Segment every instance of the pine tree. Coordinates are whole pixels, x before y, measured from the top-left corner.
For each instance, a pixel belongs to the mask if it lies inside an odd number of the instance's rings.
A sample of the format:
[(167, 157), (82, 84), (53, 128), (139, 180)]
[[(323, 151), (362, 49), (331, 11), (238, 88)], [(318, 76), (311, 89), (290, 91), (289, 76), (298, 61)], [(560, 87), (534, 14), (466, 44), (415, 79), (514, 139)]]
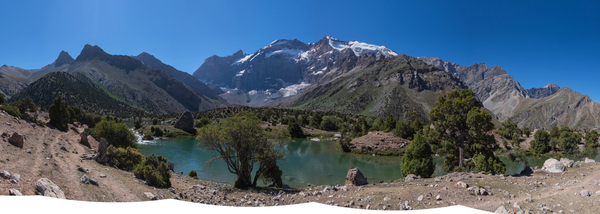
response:
[(429, 144), (426, 140), (421, 134), (417, 134), (414, 138), (415, 138), (406, 150), (401, 163), (403, 177), (412, 174), (424, 177), (431, 177), (434, 171), (435, 167), (433, 163), (432, 153), (431, 148)]
[(70, 115), (68, 111), (68, 103), (65, 101), (63, 101), (61, 96), (58, 96), (49, 107), (49, 113), (50, 121), (49, 123), (57, 128), (58, 130), (63, 131), (68, 131), (68, 123), (70, 119)]

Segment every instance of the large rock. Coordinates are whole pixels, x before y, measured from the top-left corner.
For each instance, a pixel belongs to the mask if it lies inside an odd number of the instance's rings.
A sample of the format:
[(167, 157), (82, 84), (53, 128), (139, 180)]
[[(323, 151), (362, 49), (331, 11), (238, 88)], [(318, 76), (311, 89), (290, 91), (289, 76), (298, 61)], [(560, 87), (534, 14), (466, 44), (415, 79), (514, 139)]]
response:
[(575, 161), (565, 158), (561, 158), (560, 161), (562, 163), (566, 166), (564, 167), (573, 168), (574, 166)]
[(108, 142), (103, 138), (102, 137), (99, 143), (99, 146), (97, 156), (96, 154), (95, 159), (98, 163), (102, 164), (106, 164), (106, 155), (108, 144)]
[(88, 133), (86, 132), (82, 132), (80, 135), (81, 139), (79, 143), (83, 145), (89, 147), (87, 148), (91, 148), (91, 146), (88, 140)]
[(20, 148), (23, 148), (24, 142), (23, 137), (17, 133), (16, 132), (8, 139), (9, 143)]
[(14, 196), (22, 196), (21, 192), (19, 190), (15, 189), (10, 189), (9, 191), (9, 195)]
[(174, 127), (178, 129), (180, 129), (187, 132), (195, 134), (196, 132), (196, 130), (194, 128), (194, 122), (192, 114), (188, 111), (189, 112), (185, 112), (175, 124)]
[(41, 195), (50, 197), (66, 199), (63, 191), (55, 184), (50, 180), (46, 178), (40, 178), (35, 184), (35, 188)]
[(543, 166), (542, 169), (548, 172), (557, 173), (565, 171), (566, 167), (563, 163), (553, 158), (551, 158), (545, 161)]
[(0, 177), (1, 177), (5, 179), (9, 179), (11, 176), (11, 174), (9, 173), (10, 172), (4, 171), (0, 173)]
[(590, 159), (586, 157), (584, 161), (584, 163), (593, 163), (596, 161), (594, 159)]
[(368, 184), (367, 179), (368, 178), (365, 178), (358, 168), (353, 168), (348, 171), (345, 183), (346, 184), (356, 185), (356, 186)]

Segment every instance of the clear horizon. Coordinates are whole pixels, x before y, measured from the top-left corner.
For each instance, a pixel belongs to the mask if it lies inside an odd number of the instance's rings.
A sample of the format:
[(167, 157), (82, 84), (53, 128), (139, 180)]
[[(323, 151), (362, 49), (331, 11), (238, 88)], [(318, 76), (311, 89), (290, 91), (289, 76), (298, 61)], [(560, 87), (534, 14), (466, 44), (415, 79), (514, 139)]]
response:
[(542, 87), (551, 82), (587, 95), (594, 101), (600, 101), (600, 92), (595, 90), (596, 80), (600, 79), (600, 69), (596, 63), (600, 54), (600, 1), (579, 2), (546, 1), (542, 4), (517, 1), (488, 2), (470, 1), (453, 2), (439, 1), (327, 1), (258, 1), (219, 1), (215, 2), (189, 1), (162, 2), (158, 1), (99, 1), (10, 1), (0, 3), (1, 7), (7, 9), (0, 17), (4, 34), (0, 35), (0, 64), (30, 69), (37, 69), (53, 62), (64, 49), (75, 59), (85, 44), (97, 45), (110, 54), (134, 56), (146, 51), (165, 63), (191, 74), (211, 55), (226, 56), (241, 50), (250, 54), (277, 39), (297, 39), (306, 43), (319, 41), (325, 34), (346, 41), (356, 41), (385, 46), (399, 54), (434, 57), (467, 66), (477, 63), (484, 63), (490, 67), (501, 66), (525, 88)]

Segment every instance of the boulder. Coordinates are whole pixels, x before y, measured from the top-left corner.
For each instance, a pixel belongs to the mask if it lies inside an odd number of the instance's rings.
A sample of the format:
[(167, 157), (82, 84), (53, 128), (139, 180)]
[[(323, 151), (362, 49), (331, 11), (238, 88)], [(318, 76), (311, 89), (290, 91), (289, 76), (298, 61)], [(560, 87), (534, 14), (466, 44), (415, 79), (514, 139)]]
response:
[(350, 169), (347, 174), (345, 184), (356, 185), (356, 186), (368, 184), (367, 179), (368, 178), (365, 178), (358, 168), (352, 168), (354, 169)]
[(98, 163), (102, 164), (106, 164), (106, 155), (108, 144), (108, 142), (103, 138), (102, 137), (99, 143), (99, 146), (97, 156), (96, 154), (95, 159)]
[(591, 159), (590, 159), (586, 157), (584, 161), (584, 163), (592, 163), (597, 162), (595, 160)]
[(24, 142), (23, 137), (17, 133), (16, 132), (8, 139), (9, 143), (17, 147), (22, 148), (23, 148)]
[(508, 212), (504, 206), (500, 206), (494, 213), (504, 214), (508, 214)]
[(11, 182), (14, 183), (18, 183), (20, 180), (20, 175), (15, 173), (11, 176)]
[(87, 175), (83, 175), (80, 180), (81, 180), (82, 183), (88, 184), (89, 182), (89, 177), (88, 179)]
[(148, 199), (153, 200), (157, 200), (157, 197), (153, 194), (149, 192), (144, 192), (144, 194)]
[(192, 114), (188, 111), (188, 112), (183, 113), (179, 120), (175, 123), (174, 127), (190, 133), (195, 134), (196, 132), (196, 130), (194, 128), (194, 122)]
[(406, 182), (410, 182), (416, 179), (419, 179), (419, 177), (413, 174), (410, 174), (406, 176), (404, 180)]
[(91, 148), (91, 146), (88, 140), (88, 133), (86, 132), (82, 132), (80, 135), (81, 139), (79, 143), (82, 145), (87, 146), (89, 148)]
[(35, 182), (35, 188), (40, 194), (40, 195), (57, 198), (66, 199), (63, 191), (55, 184), (50, 180), (46, 178), (41, 178)]
[(15, 189), (10, 189), (9, 191), (9, 195), (14, 196), (22, 196), (22, 195), (19, 190)]
[(573, 168), (574, 166), (575, 161), (565, 158), (561, 158), (560, 161), (562, 163), (566, 166), (564, 167)]
[(546, 160), (543, 165), (542, 170), (553, 173), (557, 173), (565, 171), (566, 167), (563, 163), (553, 158), (549, 158), (551, 159)]
[(580, 192), (581, 196), (586, 197), (592, 196), (591, 195), (591, 193), (587, 190), (583, 190)]
[(4, 171), (0, 173), (0, 177), (4, 178), (5, 179), (9, 179), (11, 175), (9, 172), (5, 171)]

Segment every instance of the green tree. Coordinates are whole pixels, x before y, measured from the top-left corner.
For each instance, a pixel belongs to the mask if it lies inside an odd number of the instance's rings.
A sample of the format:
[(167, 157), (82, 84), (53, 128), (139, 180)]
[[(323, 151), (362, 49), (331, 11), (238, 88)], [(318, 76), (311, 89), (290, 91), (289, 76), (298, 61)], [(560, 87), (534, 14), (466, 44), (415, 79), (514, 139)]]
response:
[(321, 129), (329, 131), (337, 131), (339, 127), (338, 126), (339, 120), (337, 117), (333, 116), (323, 116), (322, 120), (320, 125)]
[(4, 104), (5, 102), (5, 98), (3, 94), (1, 92), (0, 95), (0, 104)]
[(317, 112), (315, 112), (312, 116), (309, 123), (310, 123), (310, 126), (314, 128), (320, 128), (321, 123), (322, 121), (322, 117), (321, 113)]
[(555, 127), (552, 128), (550, 132), (550, 138), (557, 139), (559, 138), (560, 134), (559, 128), (555, 126)]
[(390, 114), (389, 113), (385, 119), (384, 119), (382, 124), (381, 124), (379, 129), (384, 132), (389, 132), (395, 129), (396, 127), (396, 119)]
[(150, 183), (150, 185), (161, 188), (166, 188), (171, 187), (170, 177), (171, 177), (169, 170), (167, 166), (167, 159), (161, 156), (156, 156), (153, 154), (146, 157), (143, 162), (136, 166), (134, 170), (134, 174), (137, 178), (145, 180)]
[(198, 121), (195, 123), (196, 128), (202, 128), (202, 127), (211, 123), (210, 119), (209, 119), (205, 117), (203, 118), (202, 118)]
[(158, 123), (158, 121), (155, 117), (153, 120), (152, 118), (152, 123), (153, 125), (157, 125)]
[(523, 135), (524, 133), (526, 137), (529, 138), (531, 134), (531, 130), (527, 127), (524, 127), (523, 130)]
[(305, 135), (300, 126), (296, 123), (290, 123), (287, 128), (288, 131), (292, 138), (304, 138), (305, 136)]
[(191, 170), (188, 174), (189, 177), (196, 179), (198, 179), (197, 174), (197, 172), (193, 170)]
[(403, 157), (401, 167), (403, 176), (407, 176), (409, 174), (413, 174), (427, 178), (433, 174), (435, 167), (433, 161), (431, 148), (429, 144), (426, 140), (421, 134), (417, 134), (412, 142), (406, 150)]
[(534, 140), (530, 142), (530, 151), (536, 154), (543, 154), (547, 152), (548, 152), (549, 148), (550, 136), (545, 130), (539, 130), (535, 132), (534, 136)]
[(600, 136), (600, 135), (596, 130), (592, 130), (588, 132), (587, 132), (584, 139), (585, 139), (585, 146), (587, 147), (594, 148), (598, 146), (598, 139)]
[(49, 113), (50, 121), (49, 123), (61, 131), (68, 131), (68, 124), (70, 117), (70, 115), (68, 111), (68, 104), (67, 102), (62, 100), (62, 96), (58, 96), (49, 107)]
[(134, 124), (134, 128), (136, 129), (140, 129), (142, 127), (141, 120), (135, 120)]
[(579, 151), (577, 144), (578, 140), (577, 135), (572, 132), (567, 131), (563, 131), (560, 135), (559, 139), (560, 143), (560, 149), (564, 152), (562, 153), (568, 156), (572, 156), (576, 155)]
[[(264, 130), (260, 126), (260, 119), (253, 113), (242, 112), (238, 115), (226, 118), (218, 123), (207, 125), (200, 129), (198, 137), (201, 141), (200, 144), (205, 146), (208, 151), (214, 151), (219, 153), (206, 163), (210, 166), (216, 159), (222, 159), (226, 164), (229, 171), (238, 177), (235, 186), (239, 188), (252, 187), (256, 186), (257, 180), (265, 173), (276, 168), (277, 160), (283, 159), (285, 152), (285, 147), (282, 140), (287, 132), (274, 130), (270, 141)], [(251, 174), (256, 164), (257, 168), (253, 179)]]
[(508, 156), (509, 160), (514, 161), (518, 161), (523, 163), (525, 169), (529, 167), (529, 164), (526, 158), (527, 155), (526, 154), (525, 150), (521, 148), (515, 149), (508, 153)]
[[(496, 157), (493, 153), (493, 149), (497, 148), (497, 144), (493, 136), (486, 134), (495, 127), (491, 122), (492, 116), (488, 113), (481, 110), (481, 104), (476, 100), (473, 92), (467, 88), (460, 91), (453, 90), (446, 95), (439, 96), (437, 101), (431, 111), (429, 116), (437, 132), (443, 140), (448, 142), (449, 146), (455, 147), (456, 152), (450, 157), (453, 161), (449, 161), (448, 157), (444, 164), (446, 164), (446, 169), (453, 170), (457, 164), (460, 171), (464, 169), (464, 163), (473, 160), (465, 158), (475, 158), (476, 155), (480, 159), (485, 159), (485, 162), (475, 163), (481, 165), (479, 168), (491, 169), (491, 173), (503, 173), (502, 168), (496, 165), (505, 165), (500, 162), (495, 162)], [(485, 164), (492, 164), (490, 167)]]

